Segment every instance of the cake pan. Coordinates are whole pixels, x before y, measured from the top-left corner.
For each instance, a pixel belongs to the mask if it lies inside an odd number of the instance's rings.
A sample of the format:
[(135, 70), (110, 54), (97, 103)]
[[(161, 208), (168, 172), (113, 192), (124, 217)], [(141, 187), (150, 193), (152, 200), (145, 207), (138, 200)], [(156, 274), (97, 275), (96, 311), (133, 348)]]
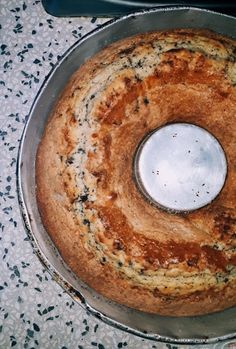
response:
[(236, 307), (220, 312), (203, 316), (177, 318), (173, 317), (167, 317), (144, 313), (118, 304), (108, 300), (96, 293), (73, 274), (63, 261), (42, 224), (37, 206), (35, 194), (35, 158), (38, 144), (40, 140), (48, 117), (57, 99), (68, 80), (75, 70), (87, 59), (106, 46), (113, 42), (126, 37), (144, 32), (177, 28), (206, 28), (236, 39), (236, 18), (205, 10), (188, 7), (176, 7), (174, 8), (150, 9), (132, 14), (108, 22), (87, 35), (72, 46), (63, 56), (46, 79), (34, 101), (22, 138), (19, 150), (17, 170), (17, 185), (19, 202), (24, 223), (35, 253), (56, 281), (84, 308), (105, 322), (118, 328), (142, 337), (167, 343), (198, 344), (212, 344), (215, 348), (229, 342), (236, 337)]

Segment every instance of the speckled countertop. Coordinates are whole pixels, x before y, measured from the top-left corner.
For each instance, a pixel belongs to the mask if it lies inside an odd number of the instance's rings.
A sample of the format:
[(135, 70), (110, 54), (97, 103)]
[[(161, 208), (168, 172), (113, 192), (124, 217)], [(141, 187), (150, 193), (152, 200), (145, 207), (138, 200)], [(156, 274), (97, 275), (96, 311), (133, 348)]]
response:
[[(158, 343), (142, 339), (113, 328), (99, 321), (90, 315), (71, 299), (51, 277), (43, 267), (34, 253), (26, 235), (21, 219), (16, 192), (16, 181), (15, 176), (18, 147), (25, 123), (35, 96), (45, 78), (62, 54), (83, 35), (108, 19), (84, 18), (56, 18), (46, 14), (39, 0), (1, 0), (0, 7), (1, 18), (0, 25), (0, 43), (1, 65), (0, 86), (1, 90), (0, 137), (0, 147), (1, 151), (0, 162), (0, 285), (0, 349), (13, 347), (18, 348), (68, 349), (72, 348), (85, 349), (93, 348), (104, 349), (122, 348), (133, 349), (177, 349), (190, 347)], [(196, 346), (194, 348), (236, 348), (236, 343), (231, 342), (214, 345)]]

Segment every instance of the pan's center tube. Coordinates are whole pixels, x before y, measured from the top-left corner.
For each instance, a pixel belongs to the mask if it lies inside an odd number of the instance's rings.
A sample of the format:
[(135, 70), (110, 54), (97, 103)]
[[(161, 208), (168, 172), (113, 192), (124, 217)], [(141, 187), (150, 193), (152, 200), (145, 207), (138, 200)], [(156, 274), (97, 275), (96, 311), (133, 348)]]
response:
[(155, 130), (146, 136), (140, 144), (134, 158), (134, 173), (137, 184), (140, 190), (145, 197), (154, 204), (165, 209), (175, 211), (191, 211), (202, 207), (210, 203), (220, 192), (225, 182), (227, 171), (227, 163), (224, 151), (216, 138), (206, 130), (196, 125), (185, 123), (174, 123), (162, 127)]

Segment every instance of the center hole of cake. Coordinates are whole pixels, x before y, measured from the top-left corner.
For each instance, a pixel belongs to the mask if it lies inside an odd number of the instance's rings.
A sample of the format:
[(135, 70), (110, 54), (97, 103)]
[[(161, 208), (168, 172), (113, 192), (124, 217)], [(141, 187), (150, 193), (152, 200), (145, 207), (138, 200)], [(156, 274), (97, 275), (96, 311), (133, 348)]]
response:
[(136, 153), (134, 161), (134, 172), (137, 185), (140, 190), (145, 197), (154, 204), (167, 210), (180, 211), (191, 211), (202, 207), (210, 203), (219, 193), (223, 187), (226, 178), (227, 170), (227, 163), (224, 151), (216, 138), (206, 130), (196, 125), (185, 123), (174, 123), (162, 127), (155, 130), (146, 136), (140, 144)]

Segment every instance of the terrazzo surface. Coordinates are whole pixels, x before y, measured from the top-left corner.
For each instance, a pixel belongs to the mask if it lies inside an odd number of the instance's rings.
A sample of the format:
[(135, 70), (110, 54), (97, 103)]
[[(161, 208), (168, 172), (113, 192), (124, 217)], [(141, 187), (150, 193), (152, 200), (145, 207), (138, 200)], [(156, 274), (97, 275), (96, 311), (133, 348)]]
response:
[[(0, 0), (0, 54), (1, 58), (0, 93), (1, 102), (0, 125), (0, 215), (0, 348), (32, 348), (88, 349), (92, 348), (105, 349), (121, 348), (134, 349), (173, 349), (190, 348), (190, 346), (164, 344), (142, 339), (109, 326), (99, 321), (89, 314), (78, 304), (73, 301), (51, 277), (39, 261), (33, 251), (24, 229), (19, 210), (16, 189), (16, 166), (19, 143), (33, 100), (45, 78), (63, 53), (83, 35), (108, 20), (107, 19), (87, 18), (56, 18), (49, 15), (45, 12), (40, 1)], [(236, 348), (236, 342), (228, 340), (228, 343), (219, 343), (215, 345), (198, 345), (193, 348)]]

